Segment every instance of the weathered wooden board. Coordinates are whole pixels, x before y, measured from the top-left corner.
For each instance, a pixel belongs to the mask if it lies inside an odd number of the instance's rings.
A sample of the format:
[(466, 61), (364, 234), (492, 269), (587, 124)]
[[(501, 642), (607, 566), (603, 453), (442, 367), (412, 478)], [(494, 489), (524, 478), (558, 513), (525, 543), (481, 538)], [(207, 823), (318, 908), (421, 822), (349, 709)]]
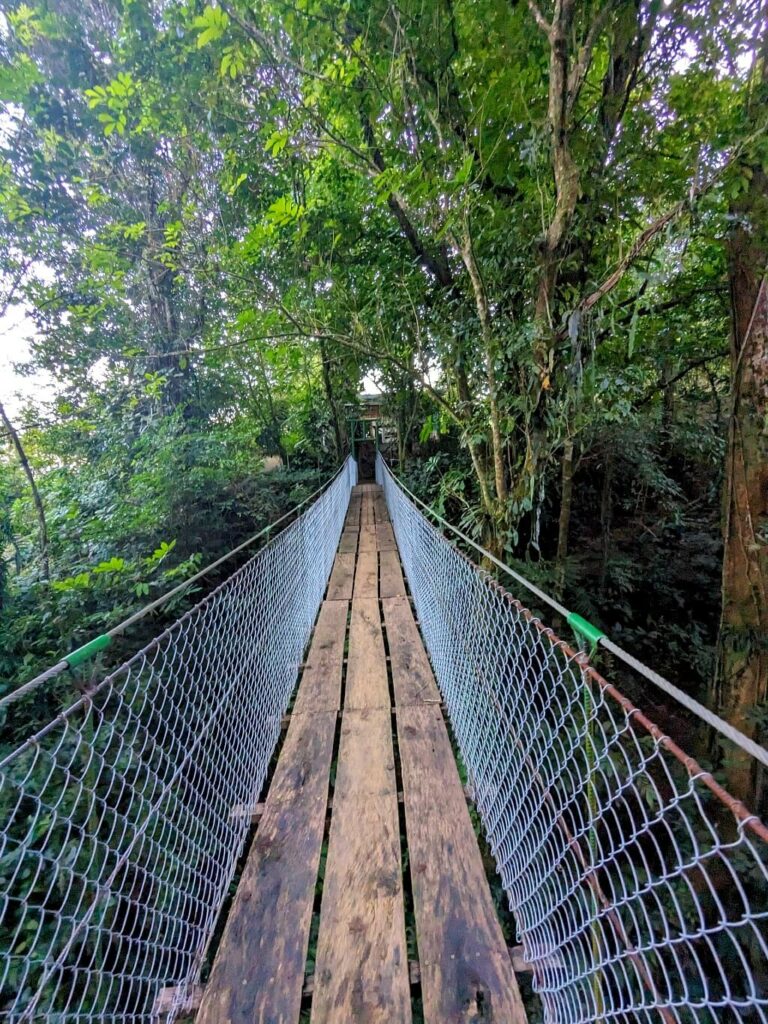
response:
[(351, 600), (352, 596), (356, 557), (354, 552), (339, 552), (336, 556), (330, 578), (326, 597), (328, 601), (345, 600)]
[(307, 712), (326, 711), (337, 711), (340, 706), (342, 670), (348, 612), (348, 602), (339, 600), (323, 602), (305, 664), (301, 683), (293, 709), (293, 717)]
[(407, 1024), (411, 1021), (409, 982), (404, 917), (397, 797), (389, 708), (369, 710), (345, 710), (344, 714), (321, 911), (311, 1019), (314, 1024)]
[(345, 521), (345, 528), (356, 529), (360, 526), (361, 500), (357, 497), (353, 495), (350, 500)]
[(374, 496), (374, 510), (375, 520), (377, 524), (389, 522), (389, 515), (385, 497), (382, 490)]
[(357, 552), (359, 532), (357, 528), (350, 530), (345, 529), (342, 533), (338, 549), (338, 553), (353, 553)]
[(378, 556), (376, 550), (371, 551), (362, 551), (358, 554), (353, 593), (353, 598), (378, 598)]
[(393, 597), (382, 601), (389, 648), (396, 703), (397, 706), (416, 703), (439, 703), (440, 697), (428, 659), (408, 599), (404, 597)]
[(370, 525), (375, 525), (373, 496), (368, 491), (363, 495), (363, 499), (361, 509), (361, 517), (360, 522), (361, 526)]
[(382, 599), (407, 595), (398, 553), (394, 550), (385, 550), (380, 552), (379, 562), (380, 566), (380, 595)]
[(348, 653), (345, 695), (345, 710), (374, 708), (390, 710), (391, 702), (378, 599), (373, 598), (360, 598), (353, 601), (350, 615)]
[(358, 551), (362, 552), (367, 551), (377, 551), (377, 537), (374, 525), (363, 525), (360, 530)]
[(385, 522), (383, 523), (377, 523), (376, 528), (377, 548), (381, 551), (396, 551), (397, 547), (393, 530), (391, 523)]
[(330, 711), (292, 717), (258, 830), (244, 869), (198, 1015), (196, 1024), (251, 1024), (268, 1021), (272, 1024), (296, 1024), (299, 1018), (316, 881), (325, 824), (329, 780), (337, 713)]
[(441, 710), (435, 705), (398, 707), (397, 726), (421, 979), (425, 1024), (507, 1024), (524, 1023), (526, 1018), (509, 955), (495, 911)]

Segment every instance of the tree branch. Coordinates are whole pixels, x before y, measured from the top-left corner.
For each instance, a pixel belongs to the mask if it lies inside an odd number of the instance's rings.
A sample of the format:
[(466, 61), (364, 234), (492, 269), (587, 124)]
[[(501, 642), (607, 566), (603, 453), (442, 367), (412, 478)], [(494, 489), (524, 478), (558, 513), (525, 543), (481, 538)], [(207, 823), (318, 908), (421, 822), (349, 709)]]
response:
[(535, 0), (528, 0), (528, 7), (532, 14), (536, 23), (543, 33), (549, 37), (552, 27), (550, 24), (544, 17)]
[(584, 44), (580, 49), (578, 55), (569, 72), (567, 90), (568, 94), (567, 107), (569, 116), (575, 107), (582, 87), (589, 69), (595, 44), (615, 8), (616, 0), (605, 4), (598, 12), (588, 31)]
[[(607, 276), (599, 286), (576, 306), (574, 310), (583, 314), (597, 304), (619, 284), (625, 274), (661, 232), (714, 187), (724, 174), (740, 156), (746, 146), (765, 131), (765, 126), (757, 132), (753, 133), (731, 152), (723, 164), (712, 176), (709, 180), (693, 188), (687, 198), (678, 202), (646, 227), (635, 240), (625, 256), (618, 264), (613, 272)], [(562, 339), (567, 335), (567, 329), (559, 331), (558, 338)]]
[(641, 408), (648, 404), (658, 393), (667, 389), (694, 370), (716, 360), (729, 358), (729, 350), (725, 350), (720, 352), (702, 357), (695, 360), (669, 379), (660, 382), (655, 386), (636, 404), (636, 408)]
[(46, 581), (50, 579), (49, 548), (47, 526), (45, 512), (41, 496), (28, 458), (18, 433), (8, 416), (1, 401), (0, 404), (0, 418), (15, 449), (21, 465), (29, 484), (38, 519), (39, 529), (39, 537), (43, 576)]

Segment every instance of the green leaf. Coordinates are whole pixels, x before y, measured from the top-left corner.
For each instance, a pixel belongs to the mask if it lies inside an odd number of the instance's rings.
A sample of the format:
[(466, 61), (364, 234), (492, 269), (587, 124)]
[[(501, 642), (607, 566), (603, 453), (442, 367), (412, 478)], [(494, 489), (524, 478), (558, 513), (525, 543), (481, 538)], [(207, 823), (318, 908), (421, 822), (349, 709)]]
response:
[(472, 173), (474, 164), (474, 155), (470, 153), (465, 159), (453, 179), (453, 183), (457, 185), (462, 185), (468, 182)]
[(222, 37), (229, 24), (229, 16), (218, 8), (207, 6), (202, 15), (194, 19), (193, 26), (201, 30), (197, 40), (197, 47), (201, 48)]
[(109, 560), (99, 563), (93, 570), (94, 574), (102, 574), (122, 571), (125, 567), (126, 563), (124, 559), (118, 557), (114, 557)]
[(241, 173), (235, 181), (227, 190), (227, 195), (231, 197), (244, 182), (247, 181), (247, 174)]
[(305, 210), (304, 206), (295, 202), (290, 196), (282, 196), (270, 205), (266, 214), (266, 218), (268, 222), (280, 227), (288, 225), (297, 221), (303, 217)]
[(279, 155), (286, 146), (289, 136), (288, 130), (282, 129), (277, 129), (270, 135), (265, 144), (265, 150), (275, 156)]

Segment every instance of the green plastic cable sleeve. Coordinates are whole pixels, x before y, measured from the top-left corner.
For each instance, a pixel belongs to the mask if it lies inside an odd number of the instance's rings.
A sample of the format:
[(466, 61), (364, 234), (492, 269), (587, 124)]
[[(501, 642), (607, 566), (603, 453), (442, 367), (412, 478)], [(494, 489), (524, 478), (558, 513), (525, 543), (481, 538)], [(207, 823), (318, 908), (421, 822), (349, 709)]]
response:
[(572, 629), (585, 639), (594, 647), (604, 638), (606, 634), (581, 616), (571, 611), (568, 615), (567, 620)]
[(96, 637), (84, 645), (67, 655), (64, 659), (71, 670), (92, 657), (110, 645), (111, 641), (111, 637), (106, 633)]

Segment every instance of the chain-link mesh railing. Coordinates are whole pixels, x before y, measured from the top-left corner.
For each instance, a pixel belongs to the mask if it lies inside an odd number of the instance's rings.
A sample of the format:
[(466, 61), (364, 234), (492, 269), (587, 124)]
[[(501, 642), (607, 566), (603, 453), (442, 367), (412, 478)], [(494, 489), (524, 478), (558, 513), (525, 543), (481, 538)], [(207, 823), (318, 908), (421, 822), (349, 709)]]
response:
[(60, 1024), (96, 1020), (138, 1023), (159, 1020), (156, 1002), (161, 987), (176, 986), (169, 1017), (184, 1004), (188, 988), (196, 981), (250, 825), (250, 810), (258, 799), (332, 565), (356, 473), (355, 463), (351, 459), (313, 505), (208, 597), (0, 763), (0, 1020), (4, 1022), (45, 1021)]
[(380, 458), (377, 468), (424, 637), (474, 794), (548, 1022), (592, 1024), (601, 1021), (726, 1022), (768, 1019), (768, 831), (576, 654), (445, 540), (411, 503)]

